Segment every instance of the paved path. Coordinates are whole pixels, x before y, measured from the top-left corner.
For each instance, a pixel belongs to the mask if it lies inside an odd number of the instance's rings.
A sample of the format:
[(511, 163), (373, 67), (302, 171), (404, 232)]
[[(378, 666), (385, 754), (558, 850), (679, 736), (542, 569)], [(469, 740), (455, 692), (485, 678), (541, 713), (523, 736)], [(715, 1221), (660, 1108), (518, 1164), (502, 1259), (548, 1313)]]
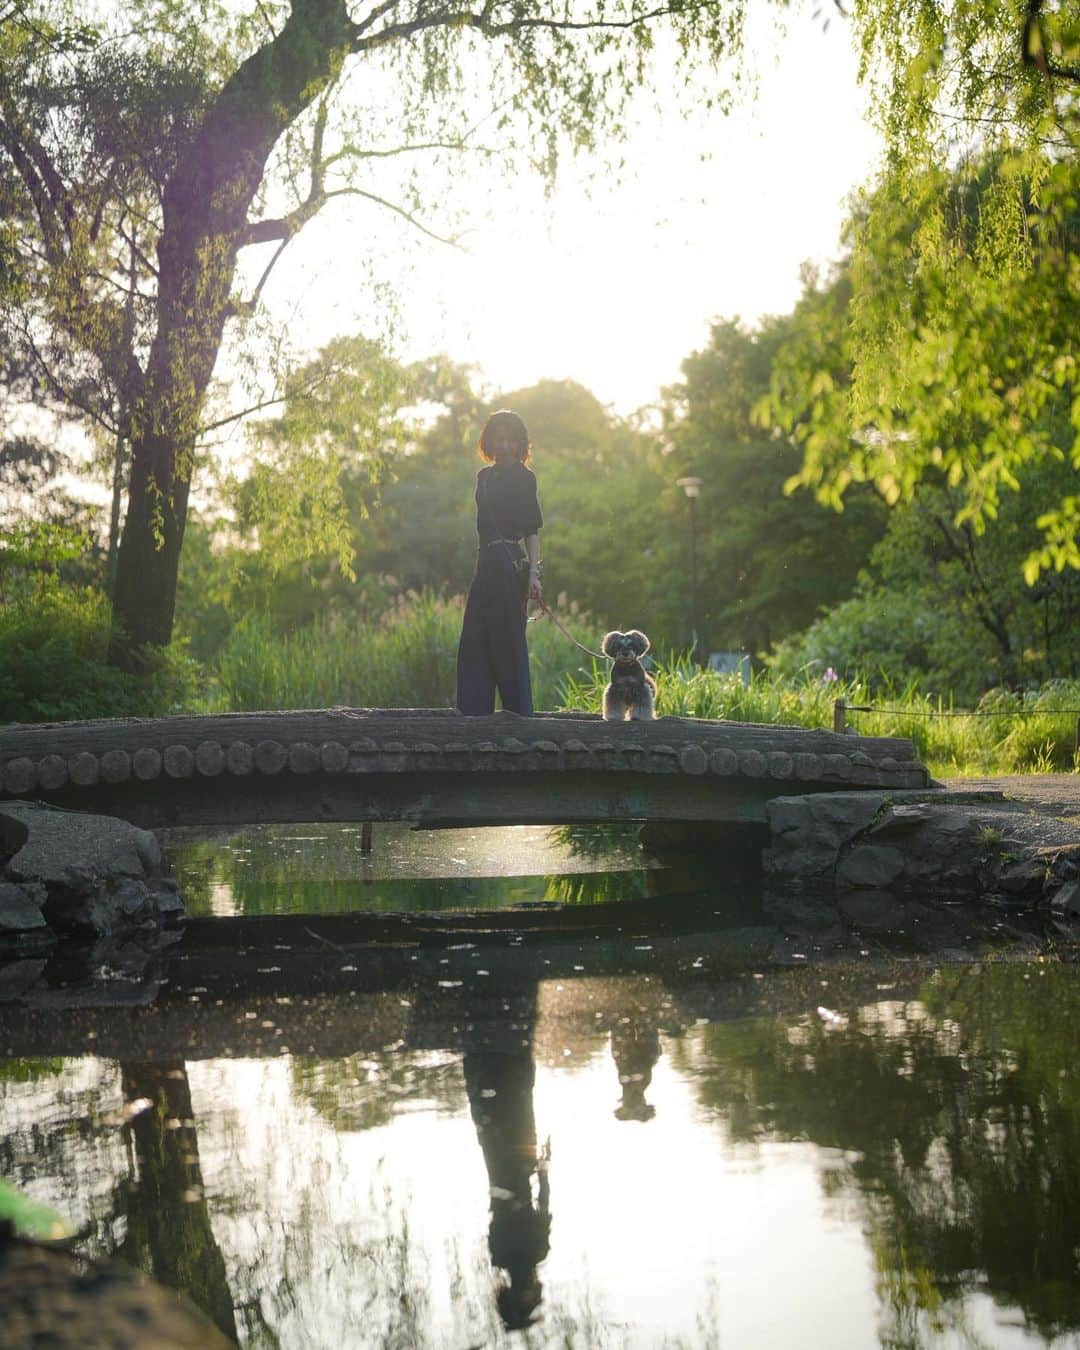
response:
[(992, 790), (1000, 791), (1010, 798), (1043, 814), (1059, 817), (1076, 817), (1080, 823), (1080, 774), (1060, 773), (1033, 775), (1012, 775), (982, 778), (957, 778), (944, 780), (946, 788), (953, 791)]

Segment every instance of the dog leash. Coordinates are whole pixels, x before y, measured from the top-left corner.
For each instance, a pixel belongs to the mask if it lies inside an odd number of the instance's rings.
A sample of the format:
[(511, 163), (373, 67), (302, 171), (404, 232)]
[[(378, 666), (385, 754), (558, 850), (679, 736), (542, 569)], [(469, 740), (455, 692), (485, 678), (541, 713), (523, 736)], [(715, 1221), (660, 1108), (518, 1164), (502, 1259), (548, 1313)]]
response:
[(593, 651), (581, 643), (569, 632), (556, 615), (549, 607), (543, 599), (538, 599), (536, 602), (542, 612), (543, 616), (551, 620), (557, 629), (570, 641), (581, 650), (595, 659), (602, 661), (612, 660), (604, 654)]

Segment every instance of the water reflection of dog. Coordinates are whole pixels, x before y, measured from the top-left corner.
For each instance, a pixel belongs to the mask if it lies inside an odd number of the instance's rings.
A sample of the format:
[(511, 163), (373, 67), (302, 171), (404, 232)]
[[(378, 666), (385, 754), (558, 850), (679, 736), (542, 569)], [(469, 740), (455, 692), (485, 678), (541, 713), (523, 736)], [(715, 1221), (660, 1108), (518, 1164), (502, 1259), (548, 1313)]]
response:
[(532, 1101), (535, 1067), (530, 1036), (520, 1050), (467, 1050), (463, 1066), (470, 1107), (488, 1173), (490, 1200), (489, 1248), (492, 1266), (505, 1272), (509, 1280), (498, 1289), (497, 1303), (504, 1325), (510, 1330), (528, 1327), (542, 1298), (542, 1285), (536, 1269), (548, 1254), (550, 1226), (547, 1149), (538, 1151)]
[(622, 1091), (622, 1099), (613, 1113), (618, 1120), (647, 1121), (655, 1115), (656, 1108), (645, 1100), (645, 1094), (650, 1084), (653, 1070), (660, 1057), (661, 1050), (658, 1030), (651, 1020), (625, 1018), (611, 1028), (611, 1047)]

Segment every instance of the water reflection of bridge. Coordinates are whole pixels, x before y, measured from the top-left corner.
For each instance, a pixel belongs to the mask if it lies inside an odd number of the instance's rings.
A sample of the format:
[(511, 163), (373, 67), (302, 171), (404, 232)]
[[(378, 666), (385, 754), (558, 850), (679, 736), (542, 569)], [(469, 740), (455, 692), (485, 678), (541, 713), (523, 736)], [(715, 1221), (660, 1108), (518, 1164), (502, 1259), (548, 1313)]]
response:
[(422, 825), (604, 822), (609, 821), (764, 822), (766, 801), (779, 795), (843, 789), (924, 788), (930, 781), (909, 740), (838, 735), (830, 731), (666, 717), (652, 723), (611, 724), (586, 714), (521, 717), (506, 713), (468, 719), (447, 710), (332, 710), (8, 726), (0, 734), (0, 798), (25, 797), (120, 816), (147, 827), (323, 820), (408, 820)]

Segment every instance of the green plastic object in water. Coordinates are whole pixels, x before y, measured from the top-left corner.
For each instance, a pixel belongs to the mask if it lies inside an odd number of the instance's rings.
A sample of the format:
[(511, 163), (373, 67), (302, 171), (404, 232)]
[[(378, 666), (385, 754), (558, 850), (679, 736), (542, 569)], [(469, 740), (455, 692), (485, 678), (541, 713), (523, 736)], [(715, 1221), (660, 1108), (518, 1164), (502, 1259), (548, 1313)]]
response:
[(28, 1198), (22, 1191), (0, 1179), (0, 1223), (7, 1221), (13, 1226), (16, 1236), (36, 1241), (58, 1242), (73, 1237), (75, 1232), (71, 1224), (47, 1206)]

